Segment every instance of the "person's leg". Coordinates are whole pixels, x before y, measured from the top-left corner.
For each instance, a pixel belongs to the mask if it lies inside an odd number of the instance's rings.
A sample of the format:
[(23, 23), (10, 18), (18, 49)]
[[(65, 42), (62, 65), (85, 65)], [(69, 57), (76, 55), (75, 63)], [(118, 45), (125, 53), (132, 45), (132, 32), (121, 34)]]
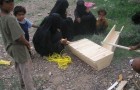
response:
[(25, 87), (22, 77), (21, 70), (20, 72), (19, 64), (15, 62), (15, 69), (18, 74), (20, 82), (21, 88), (24, 89)]
[(28, 90), (36, 90), (34, 86), (33, 81), (31, 74), (31, 70), (32, 66), (31, 64), (31, 60), (28, 60), (28, 61), (22, 64), (19, 64), (19, 65), (22, 75), (23, 80), (25, 85), (25, 89)]

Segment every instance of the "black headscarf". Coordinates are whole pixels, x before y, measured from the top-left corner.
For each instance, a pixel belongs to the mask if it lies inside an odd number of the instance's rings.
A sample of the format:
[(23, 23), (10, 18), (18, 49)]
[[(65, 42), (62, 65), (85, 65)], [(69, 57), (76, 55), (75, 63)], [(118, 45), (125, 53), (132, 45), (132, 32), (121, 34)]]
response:
[(66, 9), (68, 8), (69, 4), (67, 0), (57, 0), (56, 3), (50, 13), (51, 14), (56, 13), (61, 14), (59, 15), (63, 18), (66, 18)]
[(140, 11), (136, 13), (132, 16), (132, 22), (133, 20), (134, 24), (140, 24)]
[[(35, 33), (33, 38), (33, 42), (35, 49), (41, 56), (48, 55), (50, 52), (53, 53), (53, 44), (52, 46), (53, 41), (52, 39), (53, 35), (57, 33), (58, 28), (60, 28), (61, 19), (60, 15), (56, 14), (53, 14), (49, 16), (44, 19), (40, 26)], [(57, 41), (61, 39), (61, 36), (56, 39), (59, 39), (55, 41)]]
[[(97, 32), (96, 29), (96, 19), (94, 15), (93, 16), (92, 12), (86, 12), (86, 6), (83, 4), (86, 3), (82, 0), (78, 0), (77, 3), (77, 5), (75, 11), (75, 16), (74, 27), (74, 31), (75, 35), (86, 34), (93, 34)], [(77, 22), (77, 18), (80, 18), (81, 20), (81, 22), (79, 22), (81, 23)]]
[(84, 4), (84, 1), (82, 0), (78, 0), (77, 3), (77, 5), (75, 11), (76, 16), (82, 17), (82, 16), (86, 14), (86, 8)]

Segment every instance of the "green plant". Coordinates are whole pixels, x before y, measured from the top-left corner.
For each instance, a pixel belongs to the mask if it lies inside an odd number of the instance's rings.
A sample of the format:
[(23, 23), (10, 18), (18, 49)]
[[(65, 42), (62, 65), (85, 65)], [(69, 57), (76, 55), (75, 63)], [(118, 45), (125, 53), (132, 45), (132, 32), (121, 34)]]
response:
[[(131, 18), (134, 13), (138, 11), (139, 11), (140, 4), (134, 3), (136, 4), (128, 2), (128, 0), (85, 0), (88, 1), (95, 2), (96, 4), (97, 9), (92, 9), (93, 14), (97, 17), (97, 10), (100, 8), (104, 8), (107, 12), (107, 16), (106, 16), (108, 20), (109, 26), (106, 32), (106, 34), (108, 33), (114, 24), (116, 24), (117, 25), (116, 30), (119, 30), (123, 25), (124, 27), (124, 28), (120, 36), (119, 44), (126, 46), (134, 45), (140, 42), (140, 27), (138, 24), (137, 26), (132, 23)], [(122, 58), (125, 58), (133, 56), (138, 56), (138, 53), (132, 52), (128, 52), (125, 50), (120, 49), (116, 49), (114, 59), (118, 61), (119, 60)], [(97, 35), (96, 39), (98, 37)]]

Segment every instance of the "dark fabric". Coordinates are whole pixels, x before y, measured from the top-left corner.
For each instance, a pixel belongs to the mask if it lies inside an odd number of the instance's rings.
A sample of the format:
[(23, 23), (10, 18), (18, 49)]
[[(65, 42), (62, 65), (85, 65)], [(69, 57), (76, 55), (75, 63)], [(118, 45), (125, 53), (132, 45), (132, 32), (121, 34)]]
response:
[(49, 16), (44, 19), (40, 26), (35, 33), (33, 39), (33, 43), (36, 51), (42, 56), (47, 56), (53, 53), (53, 52), (60, 53), (64, 48), (64, 46), (60, 43), (61, 37), (62, 39), (62, 34), (60, 30), (57, 29), (60, 28), (61, 25), (60, 24), (62, 20), (60, 16), (61, 15), (55, 14), (53, 14)]
[(51, 14), (56, 13), (61, 14), (59, 15), (63, 18), (66, 18), (67, 14), (66, 16), (66, 9), (68, 8), (69, 4), (67, 0), (57, 0), (56, 3), (50, 13)]
[(63, 38), (67, 38), (68, 40), (72, 40), (73, 36), (73, 33), (74, 27), (72, 18), (67, 17), (67, 13), (66, 15), (67, 11), (66, 11), (69, 5), (68, 1), (66, 0), (57, 0), (57, 1), (52, 10), (51, 11), (50, 15), (54, 13), (55, 13), (59, 14), (62, 18), (63, 20), (61, 24), (61, 29)]
[(135, 25), (136, 24), (140, 24), (140, 11), (138, 12), (137, 12), (131, 17), (133, 18), (131, 18)]
[(23, 30), (25, 34), (25, 38), (28, 42), (29, 40), (29, 34), (28, 27), (28, 23), (27, 22), (24, 24), (19, 23), (19, 24)]
[[(74, 27), (74, 31), (75, 35), (84, 34), (96, 34), (97, 33), (96, 28), (96, 18), (95, 17), (91, 12), (87, 13), (86, 11), (86, 7), (84, 5), (84, 1), (82, 0), (78, 0), (76, 8), (74, 14), (75, 14)], [(80, 18), (81, 20), (80, 24), (77, 20), (77, 18)]]
[(61, 27), (62, 33), (63, 38), (66, 38), (71, 41), (73, 39), (73, 35), (74, 31), (73, 33), (74, 27), (74, 26), (72, 18), (66, 18), (65, 20), (64, 18), (61, 26), (63, 27)]
[(78, 0), (77, 3), (76, 10), (75, 8), (75, 13), (74, 13), (76, 18), (81, 17), (86, 14), (86, 8), (84, 4), (84, 1), (82, 0)]

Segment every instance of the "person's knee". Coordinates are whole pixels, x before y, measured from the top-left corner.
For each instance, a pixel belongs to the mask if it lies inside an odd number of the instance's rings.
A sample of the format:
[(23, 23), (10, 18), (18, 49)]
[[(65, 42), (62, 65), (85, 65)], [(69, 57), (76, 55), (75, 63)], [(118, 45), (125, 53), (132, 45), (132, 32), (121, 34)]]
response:
[(134, 71), (137, 71), (135, 72), (140, 73), (140, 58), (135, 58), (132, 63), (132, 67)]

